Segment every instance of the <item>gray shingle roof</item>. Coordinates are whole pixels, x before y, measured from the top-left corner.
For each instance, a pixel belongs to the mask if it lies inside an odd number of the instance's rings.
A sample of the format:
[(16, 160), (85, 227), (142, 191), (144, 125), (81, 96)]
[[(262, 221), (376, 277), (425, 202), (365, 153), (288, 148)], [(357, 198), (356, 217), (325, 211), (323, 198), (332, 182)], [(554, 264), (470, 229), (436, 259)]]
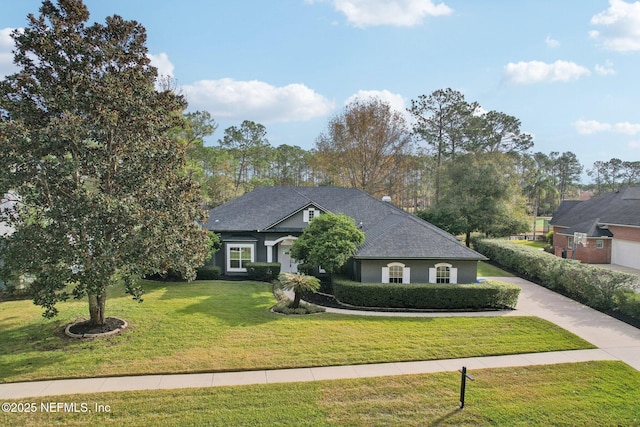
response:
[(415, 258), (480, 260), (486, 258), (461, 244), (454, 236), (396, 207), (390, 203), (379, 200), (357, 189), (333, 187), (261, 187), (225, 204), (211, 210), (206, 228), (219, 232), (261, 231), (311, 205), (333, 213), (342, 213), (354, 218), (356, 224), (362, 223), (362, 230), (366, 236), (365, 242), (357, 253), (355, 258)]
[(575, 225), (571, 227), (566, 228), (559, 232), (559, 234), (568, 235), (572, 236), (576, 232), (582, 233), (586, 233), (588, 237), (613, 237), (613, 234), (607, 229), (598, 226), (599, 218), (595, 219), (592, 219)]
[(606, 193), (586, 201), (563, 201), (550, 222), (552, 226), (575, 228), (576, 231), (585, 232), (591, 237), (599, 237), (598, 227), (593, 228), (591, 224), (606, 225), (615, 225), (640, 226), (640, 187), (628, 187), (619, 191)]

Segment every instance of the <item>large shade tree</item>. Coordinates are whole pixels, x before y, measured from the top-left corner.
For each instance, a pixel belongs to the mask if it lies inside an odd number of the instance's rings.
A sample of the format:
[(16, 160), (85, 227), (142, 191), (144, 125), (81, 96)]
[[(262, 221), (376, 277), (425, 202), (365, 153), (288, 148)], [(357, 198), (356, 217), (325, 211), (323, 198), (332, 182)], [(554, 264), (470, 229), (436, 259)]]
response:
[(467, 246), (470, 245), (471, 232), (481, 232), (487, 235), (498, 236), (506, 236), (528, 230), (527, 224), (521, 214), (523, 210), (519, 203), (515, 185), (510, 172), (510, 161), (505, 155), (487, 154), (480, 156), (467, 154), (458, 156), (457, 162), (448, 165), (445, 176), (447, 186), (454, 190), (446, 192), (440, 203), (436, 206), (418, 213), (420, 217), (455, 235), (464, 234)]
[(34, 302), (45, 308), (44, 317), (57, 315), (56, 302), (73, 297), (80, 299), (88, 296), (91, 325), (104, 325), (107, 288), (118, 280), (124, 280), (127, 291), (139, 300), (142, 292), (136, 281), (142, 274), (160, 272), (171, 267), (191, 279), (208, 254), (208, 235), (197, 223), (205, 219), (199, 205), (199, 191), (185, 171), (185, 144), (170, 135), (170, 130), (183, 124), (184, 99), (169, 90), (155, 90), (157, 70), (149, 64), (144, 27), (138, 23), (111, 15), (104, 24), (88, 24), (89, 12), (81, 0), (59, 0), (57, 4), (44, 0), (38, 17), (30, 15), (24, 32), (13, 31), (16, 48), (14, 62), (20, 69), (0, 83), (0, 192), (16, 195), (15, 209), (2, 212), (2, 220), (14, 228), (14, 232), (0, 241), (1, 254), (7, 270), (27, 273), (36, 279), (33, 285)]
[(393, 110), (389, 104), (377, 98), (363, 100), (356, 100), (347, 105), (344, 111), (330, 120), (327, 131), (319, 136), (316, 142), (316, 164), (327, 176), (331, 183), (360, 189), (375, 196), (383, 196), (387, 192), (386, 188), (395, 186), (401, 177), (395, 173), (411, 146), (411, 136), (404, 118), (401, 113)]

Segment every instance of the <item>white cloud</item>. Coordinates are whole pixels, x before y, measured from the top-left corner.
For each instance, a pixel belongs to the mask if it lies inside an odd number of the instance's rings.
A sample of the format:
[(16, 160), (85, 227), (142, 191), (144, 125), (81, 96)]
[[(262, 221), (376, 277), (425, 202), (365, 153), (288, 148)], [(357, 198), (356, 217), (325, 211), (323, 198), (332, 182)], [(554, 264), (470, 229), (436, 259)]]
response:
[[(380, 26), (384, 25), (397, 26), (414, 26), (420, 24), (425, 16), (439, 16), (451, 14), (453, 11), (450, 7), (443, 3), (436, 4), (431, 0), (332, 0), (334, 8), (345, 15), (350, 24), (356, 27)], [(310, 5), (324, 0), (306, 0)]]
[(576, 80), (583, 76), (588, 76), (592, 73), (588, 69), (575, 63), (566, 61), (559, 60), (551, 64), (538, 61), (511, 63), (507, 64), (504, 69), (503, 76), (508, 83), (519, 84), (527, 84), (543, 82), (566, 82)]
[(401, 95), (393, 93), (387, 90), (378, 91), (374, 90), (364, 91), (366, 90), (360, 90), (355, 94), (351, 96), (345, 101), (345, 105), (346, 105), (358, 99), (362, 100), (366, 100), (372, 98), (377, 98), (386, 103), (390, 105), (391, 108), (403, 114), (407, 113), (406, 112), (406, 106), (405, 99)]
[(591, 120), (586, 121), (584, 120), (579, 120), (573, 123), (574, 128), (575, 127), (579, 134), (586, 135), (592, 134), (598, 132), (607, 131), (611, 129), (611, 125), (607, 123), (597, 122), (599, 121)]
[(554, 39), (552, 39), (550, 35), (548, 35), (545, 40), (545, 42), (549, 48), (557, 48), (560, 44), (560, 42)]
[(169, 59), (167, 54), (163, 52), (158, 55), (154, 55), (150, 54), (147, 55), (150, 60), (152, 66), (156, 67), (158, 70), (158, 75), (161, 76), (173, 77), (175, 68)]
[(632, 149), (640, 149), (640, 141), (632, 141), (628, 143), (628, 147)]
[(616, 123), (613, 127), (613, 131), (617, 133), (620, 133), (630, 135), (634, 135), (640, 133), (640, 124), (635, 124), (627, 122), (619, 122), (621, 123)]
[(584, 120), (578, 120), (572, 124), (580, 134), (587, 135), (593, 134), (599, 132), (609, 132), (628, 135), (635, 135), (640, 133), (640, 124), (636, 124), (627, 122), (620, 122), (613, 124), (591, 120), (586, 121)]
[(592, 25), (599, 26), (600, 30), (589, 31), (589, 35), (600, 43), (606, 49), (623, 52), (640, 50), (640, 2), (628, 3), (621, 0), (609, 0), (609, 8), (593, 16), (590, 22)]
[(595, 67), (595, 70), (597, 74), (605, 76), (608, 75), (612, 75), (616, 74), (616, 72), (613, 67), (613, 63), (611, 61), (607, 60), (604, 65), (597, 64)]
[(17, 71), (17, 67), (13, 63), (13, 55), (12, 50), (14, 47), (14, 42), (11, 36), (12, 28), (5, 28), (0, 30), (0, 79), (4, 77)]
[(238, 81), (228, 78), (216, 80), (204, 80), (198, 81), (191, 85), (182, 86), (191, 107), (208, 111), (215, 118), (220, 118), (240, 120), (252, 120), (265, 123), (297, 121), (303, 121), (329, 114), (334, 108), (334, 103), (302, 84), (291, 84), (281, 87), (276, 87), (262, 81)]

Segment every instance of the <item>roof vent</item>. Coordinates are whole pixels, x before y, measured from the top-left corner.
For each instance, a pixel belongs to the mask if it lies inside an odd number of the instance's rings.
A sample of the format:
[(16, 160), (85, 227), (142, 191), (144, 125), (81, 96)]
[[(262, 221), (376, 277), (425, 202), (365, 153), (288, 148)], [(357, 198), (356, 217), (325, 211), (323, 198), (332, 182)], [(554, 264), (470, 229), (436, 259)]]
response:
[(390, 196), (383, 196), (381, 200), (384, 202), (392, 203), (391, 202), (392, 200)]

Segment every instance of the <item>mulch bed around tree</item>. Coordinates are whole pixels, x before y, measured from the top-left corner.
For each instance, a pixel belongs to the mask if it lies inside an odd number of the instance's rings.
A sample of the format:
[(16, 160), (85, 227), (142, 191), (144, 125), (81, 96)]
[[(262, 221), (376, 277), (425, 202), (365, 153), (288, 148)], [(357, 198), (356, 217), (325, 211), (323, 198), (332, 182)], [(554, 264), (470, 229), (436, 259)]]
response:
[(69, 329), (71, 333), (79, 335), (92, 334), (102, 334), (114, 331), (119, 329), (125, 325), (124, 321), (120, 319), (112, 317), (105, 318), (105, 325), (95, 326), (89, 326), (90, 321), (89, 320), (72, 325)]

